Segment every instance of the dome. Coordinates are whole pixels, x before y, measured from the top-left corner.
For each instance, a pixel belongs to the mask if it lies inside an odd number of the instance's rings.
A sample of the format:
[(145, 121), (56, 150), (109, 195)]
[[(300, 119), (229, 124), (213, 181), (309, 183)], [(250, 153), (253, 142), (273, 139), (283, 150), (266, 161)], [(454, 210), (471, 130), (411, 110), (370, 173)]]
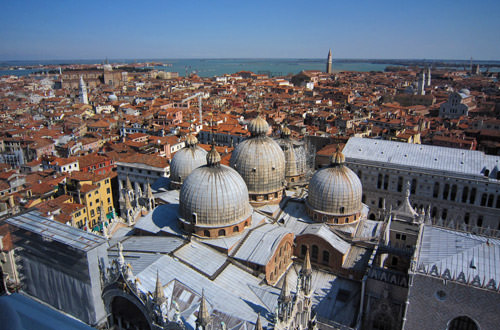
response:
[[(213, 146), (212, 149), (207, 155), (207, 165), (194, 169), (190, 175), (186, 178), (180, 192), (180, 198), (179, 217), (182, 222), (189, 224), (197, 228), (211, 229), (216, 228), (222, 228), (239, 224), (250, 218), (252, 211), (248, 197), (248, 191), (244, 181), (240, 175), (233, 169), (227, 166), (220, 165), (220, 156)], [(212, 237), (217, 235), (201, 235)], [(239, 229), (230, 231), (232, 232), (240, 231)]]
[(326, 218), (343, 217), (353, 217), (346, 222), (351, 222), (351, 220), (357, 220), (359, 214), (362, 210), (362, 187), (361, 182), (357, 175), (350, 169), (344, 165), (344, 155), (338, 151), (332, 156), (332, 163), (330, 167), (322, 169), (316, 172), (311, 179), (309, 185), (309, 192), (307, 200), (307, 205), (310, 211), (326, 216)]
[(288, 184), (292, 184), (297, 181), (302, 180), (307, 170), (307, 161), (306, 152), (303, 144), (296, 141), (290, 138), (291, 133), (289, 127), (284, 127), (282, 133), (282, 137), (276, 141), (283, 151), (285, 158), (285, 176)]
[[(276, 198), (281, 199), (281, 194), (285, 184), (285, 157), (283, 152), (277, 142), (264, 135), (255, 135), (237, 145), (231, 156), (230, 164), (243, 178), (251, 195), (262, 195), (263, 200)], [(264, 132), (263, 126), (267, 126), (265, 125), (256, 125), (252, 128), (256, 132)]]
[(111, 101), (117, 101), (118, 98), (117, 97), (115, 94), (111, 94), (108, 96), (108, 100)]
[(174, 188), (178, 188), (183, 182), (186, 177), (195, 169), (206, 164), (206, 158), (207, 152), (202, 148), (197, 145), (197, 139), (192, 134), (188, 134), (186, 141), (186, 146), (177, 152), (173, 157), (170, 166), (170, 180)]
[(269, 130), (269, 126), (266, 120), (264, 119), (259, 115), (251, 121), (248, 126), (248, 129), (252, 136), (265, 136)]

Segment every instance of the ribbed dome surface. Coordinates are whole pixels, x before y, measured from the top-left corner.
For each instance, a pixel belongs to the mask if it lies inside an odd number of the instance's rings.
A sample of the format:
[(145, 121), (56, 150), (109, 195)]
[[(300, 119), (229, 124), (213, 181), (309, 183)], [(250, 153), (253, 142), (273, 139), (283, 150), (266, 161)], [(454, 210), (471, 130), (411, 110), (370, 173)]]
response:
[(266, 120), (264, 119), (259, 115), (251, 121), (248, 126), (248, 129), (252, 136), (259, 136), (266, 135), (269, 129), (269, 126)]
[(338, 165), (322, 169), (316, 172), (311, 179), (309, 185), (309, 194), (307, 200), (308, 206), (314, 210), (324, 213), (335, 215), (350, 215), (361, 211), (362, 207), (362, 188), (361, 181), (355, 173), (347, 167), (343, 165)]
[(248, 139), (238, 144), (231, 156), (230, 164), (243, 178), (251, 194), (263, 194), (275, 192), (284, 188), (285, 182), (285, 159), (284, 154), (277, 142), (266, 136), (257, 136)]
[(173, 158), (170, 165), (170, 181), (178, 183), (182, 183), (191, 172), (195, 169), (206, 164), (206, 158), (207, 152), (203, 149), (196, 145), (191, 145), (193, 146), (183, 148), (176, 153)]
[(307, 162), (306, 157), (306, 152), (304, 146), (300, 143), (291, 139), (287, 137), (276, 140), (283, 151), (285, 156), (285, 173), (286, 177), (293, 176), (298, 176), (304, 174), (306, 171)]
[(179, 211), (181, 219), (199, 226), (215, 227), (236, 224), (248, 218), (251, 214), (252, 210), (249, 203), (248, 192), (245, 183), (239, 174), (231, 168), (223, 165), (211, 166), (206, 165), (193, 170), (191, 174), (186, 178), (180, 192), (180, 204)]

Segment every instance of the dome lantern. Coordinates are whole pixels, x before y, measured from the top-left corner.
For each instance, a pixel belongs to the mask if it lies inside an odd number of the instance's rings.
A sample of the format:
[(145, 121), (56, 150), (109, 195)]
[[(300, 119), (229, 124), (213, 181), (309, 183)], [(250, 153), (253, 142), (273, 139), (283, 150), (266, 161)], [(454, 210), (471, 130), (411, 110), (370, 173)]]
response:
[(215, 147), (216, 146), (212, 144), (212, 146), (211, 150), (207, 153), (207, 158), (206, 156), (208, 166), (211, 167), (219, 166), (220, 165), (221, 157), (219, 153), (217, 151)]
[(250, 122), (248, 126), (248, 129), (251, 134), (251, 136), (266, 136), (268, 131), (269, 131), (269, 125), (266, 120), (262, 118), (259, 113), (259, 115)]

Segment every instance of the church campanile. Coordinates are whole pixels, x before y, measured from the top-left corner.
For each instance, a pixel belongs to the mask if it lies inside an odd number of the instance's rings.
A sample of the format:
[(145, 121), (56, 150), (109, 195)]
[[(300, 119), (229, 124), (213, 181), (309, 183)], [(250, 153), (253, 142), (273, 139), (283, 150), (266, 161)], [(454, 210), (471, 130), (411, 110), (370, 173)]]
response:
[(326, 66), (326, 73), (331, 74), (332, 72), (332, 57), (331, 48), (328, 53), (327, 61)]

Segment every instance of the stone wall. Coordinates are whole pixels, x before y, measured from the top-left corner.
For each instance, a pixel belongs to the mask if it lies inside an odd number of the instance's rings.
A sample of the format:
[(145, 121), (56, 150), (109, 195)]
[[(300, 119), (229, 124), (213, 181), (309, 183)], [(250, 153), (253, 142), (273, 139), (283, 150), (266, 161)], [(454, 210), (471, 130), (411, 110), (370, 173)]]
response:
[(487, 290), (424, 275), (415, 274), (409, 292), (406, 319), (403, 330), (438, 329), (447, 329), (449, 324), (454, 318), (462, 316), (467, 316), (476, 322), (478, 329), (485, 330), (494, 330), (499, 328), (500, 322), (500, 295), (498, 292)]

